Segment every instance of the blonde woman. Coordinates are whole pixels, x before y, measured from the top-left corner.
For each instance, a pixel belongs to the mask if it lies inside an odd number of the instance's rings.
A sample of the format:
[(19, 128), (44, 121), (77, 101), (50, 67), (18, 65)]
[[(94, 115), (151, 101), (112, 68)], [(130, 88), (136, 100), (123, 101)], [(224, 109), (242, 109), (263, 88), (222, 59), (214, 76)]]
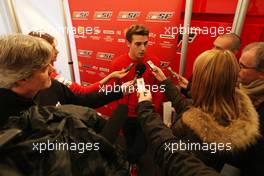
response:
[[(179, 92), (169, 79), (168, 80), (159, 67), (155, 69), (153, 73), (165, 88), (166, 97), (171, 101), (178, 115), (176, 121), (172, 127), (173, 134), (179, 139), (185, 141), (176, 149), (185, 150), (189, 150), (208, 165), (219, 171), (225, 163), (231, 161), (234, 157), (238, 158), (242, 158), (249, 148), (255, 143), (259, 136), (259, 118), (248, 96), (237, 88), (237, 79), (240, 68), (234, 54), (226, 50), (208, 50), (198, 56), (194, 64), (193, 71), (193, 79), (191, 92), (193, 100), (191, 105), (181, 96)], [(155, 115), (150, 107), (149, 98), (146, 102), (141, 100), (138, 106), (138, 115), (144, 118)], [(158, 134), (157, 132), (153, 132), (152, 135)]]

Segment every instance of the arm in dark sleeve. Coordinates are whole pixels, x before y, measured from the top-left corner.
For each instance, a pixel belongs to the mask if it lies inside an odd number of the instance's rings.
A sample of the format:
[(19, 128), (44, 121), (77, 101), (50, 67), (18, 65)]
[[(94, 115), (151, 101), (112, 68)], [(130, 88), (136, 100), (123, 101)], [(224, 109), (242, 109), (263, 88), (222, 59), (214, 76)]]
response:
[(185, 151), (176, 151), (172, 152), (167, 149), (166, 151), (166, 146), (169, 143), (179, 143), (179, 142), (172, 133), (172, 131), (164, 125), (158, 116), (159, 116), (156, 112), (155, 114), (151, 102), (145, 101), (139, 103), (136, 110), (137, 110), (138, 119), (141, 125), (145, 135), (148, 141), (151, 147), (152, 145), (153, 153), (155, 153), (154, 158), (155, 162), (159, 165), (166, 176), (173, 176), (177, 175), (182, 176), (221, 176), (216, 171), (202, 163), (201, 161), (189, 153)]
[(98, 92), (90, 93), (82, 95), (79, 96), (75, 95), (73, 100), (75, 104), (76, 104), (89, 107), (92, 108), (98, 108), (103, 106), (111, 102), (119, 99), (122, 98), (123, 94), (121, 90), (120, 92), (111, 92), (107, 94), (103, 92)]
[[(83, 123), (79, 123), (75, 120), (75, 125), (79, 127), (81, 127), (84, 122), (85, 126), (86, 126), (94, 130), (95, 132), (100, 134), (107, 139), (110, 143), (114, 143), (118, 135), (120, 129), (122, 128), (125, 121), (127, 117), (128, 109), (127, 105), (124, 105), (120, 104), (117, 108), (112, 114), (112, 115), (108, 120), (99, 113), (97, 112), (93, 109), (81, 106), (71, 105), (62, 105), (57, 107), (53, 106), (47, 107), (50, 111), (49, 113), (53, 113), (57, 111), (59, 111), (60, 116), (65, 116), (65, 114), (70, 114), (74, 117), (77, 118), (82, 121)], [(32, 116), (37, 117), (34, 114), (30, 116)], [(45, 114), (47, 116), (49, 117), (48, 113)], [(38, 112), (41, 110), (35, 110)]]
[(107, 122), (102, 130), (100, 134), (106, 138), (109, 142), (114, 143), (117, 137), (120, 130), (123, 126), (127, 117), (128, 113), (128, 109), (127, 105), (121, 104), (119, 105), (118, 105), (117, 109), (113, 112), (111, 117), (107, 120)]
[(97, 113), (96, 114), (94, 119), (92, 119), (90, 118), (88, 122), (86, 119), (86, 124), (90, 124), (86, 126), (88, 126), (92, 127), (94, 130), (106, 139), (112, 144), (114, 144), (118, 136), (118, 134), (120, 130), (123, 126), (127, 117), (128, 112), (128, 108), (127, 105), (120, 104), (114, 112), (113, 110), (112, 116), (107, 120)]
[(188, 84), (186, 89), (182, 88), (181, 89), (181, 93), (185, 95), (187, 98), (191, 98), (191, 94), (192, 80), (193, 76), (192, 74), (188, 80)]
[(98, 108), (103, 106), (115, 100), (122, 98), (123, 94), (121, 90), (120, 91), (110, 92), (97, 92), (89, 93), (81, 95), (77, 95), (72, 92), (68, 87), (63, 85), (63, 89), (66, 99), (67, 104), (72, 104), (84, 106), (91, 108)]
[(176, 87), (172, 82), (170, 79), (166, 79), (159, 84), (165, 86), (165, 95), (168, 100), (172, 102), (172, 105), (175, 109), (178, 114), (180, 114), (186, 111), (188, 105), (189, 105), (188, 101), (185, 100), (182, 96), (179, 91)]

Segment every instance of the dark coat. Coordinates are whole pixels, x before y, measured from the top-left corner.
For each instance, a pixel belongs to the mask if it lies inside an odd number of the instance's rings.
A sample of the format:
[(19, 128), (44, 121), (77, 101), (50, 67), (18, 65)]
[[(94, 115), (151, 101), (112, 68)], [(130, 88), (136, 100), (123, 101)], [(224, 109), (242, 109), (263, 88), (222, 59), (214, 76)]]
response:
[(104, 92), (96, 92), (88, 93), (81, 95), (77, 95), (72, 92), (68, 87), (61, 83), (56, 80), (52, 80), (52, 83), (50, 87), (46, 89), (39, 91), (39, 92), (34, 99), (37, 105), (44, 106), (48, 105), (65, 104), (72, 104), (84, 106), (92, 108), (98, 108), (111, 102), (119, 99), (123, 97), (122, 91), (118, 92), (108, 92), (108, 95)]
[(260, 123), (260, 129), (262, 137), (259, 139), (258, 140), (256, 144), (247, 152), (243, 158), (239, 158), (233, 162), (238, 163), (243, 167), (241, 167), (242, 173), (243, 176), (249, 176), (253, 175), (260, 176), (264, 175), (264, 169), (263, 165), (264, 161), (264, 102), (260, 104), (256, 109), (259, 115)]
[[(236, 91), (236, 95), (238, 99), (238, 108), (240, 116), (237, 119), (233, 120), (228, 124), (224, 124), (219, 121), (217, 117), (213, 117), (209, 114), (204, 112), (199, 108), (194, 107), (187, 102), (180, 94), (170, 80), (166, 80), (161, 83), (165, 85), (165, 94), (169, 101), (172, 101), (172, 104), (175, 109), (178, 116), (176, 123), (172, 126), (173, 134), (179, 139), (186, 140), (188, 146), (194, 145), (189, 148), (194, 154), (208, 165), (220, 171), (223, 165), (234, 158), (243, 156), (257, 141), (260, 137), (259, 117), (250, 99), (246, 94), (239, 90)], [(196, 143), (198, 147), (193, 147)]]
[(120, 98), (123, 96), (122, 92), (112, 92), (107, 94), (103, 93), (90, 93), (83, 95), (76, 95), (70, 91), (70, 89), (61, 83), (55, 80), (53, 80), (50, 88), (40, 91), (37, 95), (34, 100), (24, 98), (18, 95), (14, 92), (8, 89), (0, 88), (0, 115), (1, 113), (0, 122), (0, 126), (5, 123), (10, 115), (19, 115), (21, 111), (26, 110), (30, 107), (34, 105), (44, 106), (48, 105), (67, 104), (72, 104), (85, 106), (91, 108), (97, 108)]
[(171, 129), (167, 128), (162, 122), (158, 114), (154, 112), (154, 108), (150, 102), (145, 101), (138, 104), (137, 109), (138, 120), (139, 120), (145, 135), (152, 150), (153, 150), (155, 162), (162, 168), (163, 175), (170, 176), (221, 176), (216, 171), (202, 163), (200, 160), (193, 156), (190, 152), (186, 151), (181, 151), (177, 150), (173, 151), (168, 149), (167, 146), (174, 144), (179, 145), (179, 141), (172, 133)]
[(103, 127), (101, 123), (101, 118), (94, 110), (80, 106), (68, 105), (64, 105), (57, 107), (42, 107), (32, 106), (29, 110), (25, 111), (19, 116), (11, 116), (3, 128), (18, 128), (23, 130), (22, 135), (19, 136), (10, 143), (1, 148), (0, 153), (1, 157), (0, 164), (0, 175), (6, 173), (6, 169), (10, 169), (16, 175), (32, 175), (41, 176), (52, 175), (56, 176), (61, 175), (73, 175), (106, 176), (127, 175), (127, 164), (123, 158), (121, 152), (107, 140), (97, 132), (101, 131)]

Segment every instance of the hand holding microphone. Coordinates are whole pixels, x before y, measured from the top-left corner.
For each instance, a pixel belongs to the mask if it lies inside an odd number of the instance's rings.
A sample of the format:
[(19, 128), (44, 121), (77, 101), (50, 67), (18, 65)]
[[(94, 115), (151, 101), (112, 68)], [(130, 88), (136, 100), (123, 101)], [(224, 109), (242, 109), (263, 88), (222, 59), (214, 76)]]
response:
[(140, 63), (136, 65), (135, 74), (133, 81), (134, 79), (134, 84), (136, 81), (136, 79), (141, 77), (144, 72), (145, 72), (146, 68), (145, 64), (141, 63)]
[(153, 70), (152, 73), (156, 78), (157, 80), (161, 82), (162, 81), (166, 80), (167, 78), (163, 72), (159, 67), (155, 66), (154, 66), (152, 70)]
[(138, 93), (138, 103), (142, 102), (143, 101), (148, 101), (152, 102), (152, 97), (151, 92), (147, 89), (144, 90), (146, 91)]
[(123, 95), (127, 95), (134, 92), (133, 86), (134, 82), (133, 80), (126, 82), (121, 85), (121, 89), (123, 93)]
[(168, 66), (168, 70), (172, 73), (171, 74), (178, 79), (178, 83), (180, 87), (186, 89), (188, 85), (189, 81), (187, 79), (173, 71), (170, 66), (169, 68)]
[(179, 74), (173, 71), (171, 67), (166, 68), (170, 71), (173, 76), (174, 77), (176, 77), (179, 81), (180, 75)]

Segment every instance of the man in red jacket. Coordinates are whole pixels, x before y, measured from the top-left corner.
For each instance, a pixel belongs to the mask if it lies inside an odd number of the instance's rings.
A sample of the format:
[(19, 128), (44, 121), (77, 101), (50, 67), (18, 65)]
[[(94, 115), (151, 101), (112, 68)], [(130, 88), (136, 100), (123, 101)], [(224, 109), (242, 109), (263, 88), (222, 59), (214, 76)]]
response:
[[(112, 61), (112, 71), (121, 70), (128, 67), (131, 63), (135, 64), (126, 76), (116, 81), (114, 85), (120, 85), (123, 83), (134, 79), (136, 70), (137, 64), (143, 64), (147, 67), (145, 71), (142, 75), (142, 78), (144, 78), (146, 88), (152, 90), (154, 96), (153, 98), (153, 102), (156, 108), (159, 108), (161, 101), (159, 88), (158, 83), (153, 75), (152, 75), (150, 66), (147, 63), (149, 60), (156, 65), (159, 66), (160, 62), (158, 58), (152, 54), (147, 51), (149, 36), (149, 30), (142, 25), (131, 25), (127, 30), (126, 35), (127, 45), (129, 49), (128, 53), (127, 53), (116, 58)], [(128, 115), (129, 117), (123, 128), (128, 148), (128, 160), (132, 163), (136, 163), (145, 150), (146, 146), (145, 138), (141, 128), (136, 117), (135, 108), (137, 104), (137, 96), (136, 91), (124, 97), (117, 102), (127, 104), (129, 109)], [(133, 89), (136, 90), (136, 85)]]

